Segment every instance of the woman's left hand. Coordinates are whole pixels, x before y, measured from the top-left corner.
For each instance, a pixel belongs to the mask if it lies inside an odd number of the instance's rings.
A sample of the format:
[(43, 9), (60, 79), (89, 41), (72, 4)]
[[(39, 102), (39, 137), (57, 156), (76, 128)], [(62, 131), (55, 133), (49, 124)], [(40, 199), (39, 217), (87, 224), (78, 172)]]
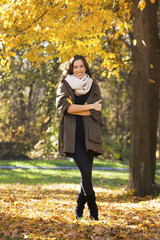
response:
[(102, 102), (101, 104), (102, 100), (100, 100), (98, 101), (93, 104), (94, 106), (94, 110), (101, 111), (102, 106)]

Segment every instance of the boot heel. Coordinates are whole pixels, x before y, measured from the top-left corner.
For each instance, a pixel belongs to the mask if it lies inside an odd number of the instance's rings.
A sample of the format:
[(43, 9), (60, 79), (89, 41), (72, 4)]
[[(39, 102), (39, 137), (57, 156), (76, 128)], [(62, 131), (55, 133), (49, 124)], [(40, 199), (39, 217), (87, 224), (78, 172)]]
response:
[(96, 202), (95, 193), (92, 194), (87, 196), (86, 196), (88, 207), (90, 211), (90, 218), (93, 220), (98, 220), (98, 210)]
[(77, 205), (75, 209), (75, 213), (76, 219), (81, 219), (83, 216), (83, 211), (85, 206), (86, 200), (86, 198), (83, 192), (81, 192), (78, 194), (77, 201)]

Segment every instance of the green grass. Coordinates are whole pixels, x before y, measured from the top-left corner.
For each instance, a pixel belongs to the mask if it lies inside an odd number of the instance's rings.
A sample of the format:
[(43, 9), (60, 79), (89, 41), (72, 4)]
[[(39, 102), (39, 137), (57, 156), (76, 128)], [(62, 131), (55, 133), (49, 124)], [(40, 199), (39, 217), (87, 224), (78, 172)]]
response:
[[(32, 185), (37, 184), (41, 184), (66, 183), (71, 183), (80, 184), (80, 174), (79, 170), (63, 170), (59, 169), (57, 170), (47, 169), (45, 170), (32, 168), (34, 169), (16, 169), (8, 170), (2, 169), (0, 170), (1, 174), (0, 183), (6, 183), (4, 184), (10, 183), (30, 184)], [(99, 170), (93, 170), (93, 180), (95, 186), (102, 186), (111, 188), (118, 187), (122, 186), (127, 184), (128, 180), (128, 172), (103, 171)], [(8, 161), (0, 161), (0, 166), (19, 166), (23, 167), (36, 166), (45, 167), (76, 166), (76, 165), (72, 159), (54, 159), (50, 160), (30, 160), (20, 161), (16, 160)], [(128, 163), (123, 163), (118, 161), (106, 160), (101, 160), (95, 159), (94, 163), (94, 167), (100, 167), (123, 168), (128, 168)]]
[[(64, 167), (71, 166), (76, 166), (76, 165), (73, 159), (63, 158), (65, 159), (49, 159), (35, 160), (37, 159), (29, 160), (0, 160), (0, 166), (14, 166), (27, 167), (31, 166), (50, 167), (59, 167), (63, 166)], [(121, 168), (129, 168), (129, 161), (122, 161), (107, 159), (102, 160), (100, 159), (95, 159), (94, 162), (94, 167), (102, 167)], [(160, 160), (157, 160), (156, 168), (159, 169), (160, 169)]]
[(160, 160), (157, 160), (156, 166), (157, 167), (155, 168), (160, 170)]
[[(16, 183), (33, 185), (36, 184), (40, 184), (45, 185), (43, 184), (63, 183), (70, 183), (79, 184), (80, 182), (80, 172), (77, 170), (49, 170), (33, 169), (27, 170), (19, 169), (15, 169), (13, 170), (1, 170), (0, 169), (1, 173), (0, 183)], [(127, 183), (129, 174), (125, 172), (117, 172), (103, 171), (93, 170), (93, 178), (94, 186), (109, 187), (107, 188), (122, 187), (122, 185), (128, 184)]]
[[(32, 166), (49, 167), (56, 167), (65, 166), (63, 167), (72, 166), (76, 166), (76, 165), (73, 159), (69, 159), (65, 158), (66, 159), (61, 159), (43, 160), (10, 160), (8, 161), (4, 160), (0, 160), (0, 166), (18, 166), (25, 167)], [(95, 159), (94, 162), (94, 167), (104, 167), (121, 168), (128, 168), (129, 166), (129, 162), (123, 162), (112, 160), (103, 160)]]
[[(27, 170), (25, 169), (15, 169), (9, 170), (1, 169), (0, 172), (1, 177), (0, 178), (0, 183), (5, 183), (3, 184), (11, 183), (30, 184), (28, 185), (43, 184), (65, 183), (69, 183), (80, 184), (80, 174), (79, 170), (65, 170), (57, 169), (59, 170), (47, 169), (38, 169), (32, 168)], [(129, 176), (129, 172), (115, 171), (111, 171), (93, 170), (93, 178), (94, 186), (104, 187), (111, 188), (120, 188), (126, 185), (128, 181)], [(51, 167), (64, 166), (76, 166), (74, 162), (69, 159), (61, 160), (63, 159), (57, 160), (42, 160), (8, 161), (0, 161), (0, 165), (7, 166), (19, 166), (23, 167), (32, 166)], [(124, 162), (108, 160), (101, 160), (95, 159), (94, 163), (94, 167), (100, 167), (123, 168), (128, 168), (130, 163)], [(156, 181), (160, 182), (160, 174), (159, 171), (156, 175)]]

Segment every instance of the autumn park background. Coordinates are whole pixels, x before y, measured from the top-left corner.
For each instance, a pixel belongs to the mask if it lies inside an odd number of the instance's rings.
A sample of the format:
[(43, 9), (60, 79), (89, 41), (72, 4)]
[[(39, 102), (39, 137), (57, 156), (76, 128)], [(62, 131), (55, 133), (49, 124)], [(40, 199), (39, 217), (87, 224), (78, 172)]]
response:
[[(43, 0), (0, 0), (0, 141), (0, 239), (8, 240), (33, 239), (88, 239), (92, 240), (111, 239), (160, 239), (160, 139), (159, 108), (160, 64), (160, 2), (156, 0), (59, 0), (55, 1)], [(84, 217), (81, 221), (75, 220), (74, 211), (77, 193), (79, 189), (80, 175), (72, 159), (62, 159), (57, 153), (57, 142), (60, 117), (55, 108), (55, 99), (58, 80), (67, 61), (75, 54), (84, 55), (88, 60), (92, 74), (99, 85), (102, 95), (102, 118), (101, 125), (103, 136), (103, 156), (95, 160), (94, 164), (93, 177), (100, 217), (100, 221), (91, 221), (86, 207)]]

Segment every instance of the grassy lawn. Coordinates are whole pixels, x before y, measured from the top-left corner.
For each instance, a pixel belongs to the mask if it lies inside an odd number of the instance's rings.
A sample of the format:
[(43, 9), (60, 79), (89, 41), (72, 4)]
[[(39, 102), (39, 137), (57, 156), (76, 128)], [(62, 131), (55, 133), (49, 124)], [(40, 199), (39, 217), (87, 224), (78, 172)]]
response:
[[(19, 160), (0, 160), (0, 166), (16, 166), (27, 167), (31, 166), (50, 167), (58, 167), (77, 166), (72, 158), (65, 158), (63, 159), (43, 159)], [(95, 158), (94, 163), (94, 167), (102, 167), (121, 168), (129, 168), (129, 161), (121, 161), (109, 159), (99, 159)], [(157, 160), (156, 168), (160, 170), (160, 160)]]
[[(62, 170), (61, 169), (55, 170), (49, 169), (43, 170), (45, 169), (38, 169), (32, 168), (27, 170), (25, 169), (11, 169), (13, 170), (6, 169), (0, 170), (1, 174), (0, 183), (9, 183), (32, 184), (30, 185), (40, 184), (44, 185), (47, 184), (59, 183), (80, 184), (80, 174), (79, 170), (66, 170), (68, 169)], [(125, 172), (105, 171), (97, 170), (93, 170), (93, 180), (95, 186), (104, 186), (108, 188), (114, 188), (118, 187), (119, 188), (127, 184), (129, 173)], [(76, 166), (73, 160), (50, 160), (46, 161), (42, 160), (30, 160), (28, 161), (0, 161), (1, 166), (7, 165), (8, 166), (19, 166), (23, 167), (32, 166), (51, 167), (70, 166)], [(107, 160), (108, 161), (101, 161), (95, 160), (94, 166), (99, 167), (123, 168), (129, 167), (127, 164), (123, 164), (119, 162)]]
[[(63, 159), (53, 159), (47, 160), (49, 159), (43, 160), (10, 160), (8, 161), (4, 160), (0, 160), (0, 166), (21, 166), (25, 167), (30, 166), (51, 167), (56, 167), (65, 166), (63, 167), (72, 166), (76, 166), (76, 165), (73, 159), (70, 159), (67, 158)], [(121, 168), (128, 168), (129, 166), (129, 162), (124, 162), (112, 160), (105, 159), (107, 160), (94, 159), (94, 167), (104, 167)]]
[[(0, 170), (1, 174), (0, 183), (16, 183), (33, 185), (38, 184), (45, 185), (43, 184), (64, 183), (70, 183), (79, 184), (80, 182), (80, 174), (78, 170), (47, 170), (33, 169), (27, 170), (19, 169), (15, 169), (13, 170)], [(127, 184), (129, 173), (125, 172), (105, 171), (93, 170), (93, 177), (94, 185), (97, 186), (103, 186), (109, 188), (113, 188), (122, 187), (122, 186)]]
[[(23, 169), (1, 170), (1, 174), (0, 183), (11, 183), (32, 184), (40, 184), (45, 185), (43, 184), (60, 183), (72, 183), (79, 184), (80, 180), (80, 174), (78, 170), (60, 170), (62, 169), (54, 170), (47, 169), (45, 170), (32, 168), (27, 170)], [(93, 170), (93, 177), (94, 185), (99, 186), (104, 186), (110, 188), (120, 187), (127, 184), (129, 173), (125, 172), (105, 171)], [(14, 160), (10, 161), (0, 161), (0, 165), (3, 166), (30, 167), (28, 166), (52, 167), (61, 167), (61, 166), (65, 167), (70, 166), (75, 167), (76, 165), (72, 159), (55, 159), (51, 160), (32, 160), (18, 161)], [(100, 167), (123, 168), (128, 168), (128, 163), (126, 162), (124, 163), (119, 161), (105, 160), (101, 160), (95, 159), (94, 163), (94, 167)]]
[[(0, 183), (5, 183), (5, 184), (9, 183), (32, 184), (30, 185), (40, 184), (44, 185), (47, 184), (60, 183), (79, 184), (80, 180), (80, 174), (78, 170), (73, 169), (69, 170), (65, 169), (65, 170), (60, 169), (56, 170), (50, 169), (41, 169), (31, 168), (27, 170), (25, 169), (11, 169), (13, 170), (5, 169), (0, 169), (1, 176)], [(93, 180), (95, 186), (110, 188), (120, 188), (126, 185), (129, 177), (129, 173), (125, 171), (111, 171), (93, 170)], [(0, 165), (3, 166), (30, 167), (28, 166), (52, 167), (59, 167), (76, 166), (72, 159), (54, 159), (50, 160), (32, 160), (18, 161), (14, 160), (10, 161), (0, 161)], [(124, 162), (108, 160), (101, 160), (95, 159), (94, 163), (94, 167), (102, 167), (119, 168), (123, 169), (124, 168), (129, 168), (129, 162)], [(156, 180), (160, 183), (160, 174), (158, 171), (156, 175)], [(157, 166), (160, 167), (159, 162), (158, 162)]]

